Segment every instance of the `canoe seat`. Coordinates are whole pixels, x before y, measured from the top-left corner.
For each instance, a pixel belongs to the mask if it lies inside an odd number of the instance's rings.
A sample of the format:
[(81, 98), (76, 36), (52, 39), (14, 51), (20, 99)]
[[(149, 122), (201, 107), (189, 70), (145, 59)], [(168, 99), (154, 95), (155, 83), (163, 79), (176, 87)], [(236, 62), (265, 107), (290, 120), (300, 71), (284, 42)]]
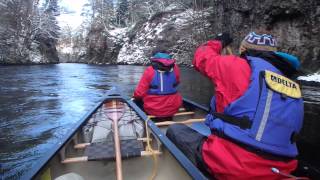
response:
[(67, 173), (69, 174), (65, 174), (60, 176), (54, 179), (57, 180), (83, 180), (85, 179), (81, 176), (75, 173)]
[[(88, 157), (88, 161), (99, 160), (106, 160), (115, 159), (114, 142), (112, 141), (106, 141), (108, 142), (104, 142), (92, 143), (88, 146), (85, 149), (85, 153), (83, 154)], [(143, 142), (136, 139), (129, 139), (127, 140), (122, 140), (120, 141), (121, 153), (122, 158), (126, 158), (133, 157), (141, 156), (141, 151), (144, 151)]]

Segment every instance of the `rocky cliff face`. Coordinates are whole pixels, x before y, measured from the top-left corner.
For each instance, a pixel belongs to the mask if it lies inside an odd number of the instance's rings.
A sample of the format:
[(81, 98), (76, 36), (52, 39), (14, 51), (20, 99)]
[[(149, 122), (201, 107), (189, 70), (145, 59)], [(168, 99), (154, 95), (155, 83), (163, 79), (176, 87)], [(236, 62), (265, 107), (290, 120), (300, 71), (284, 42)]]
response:
[(29, 63), (43, 64), (58, 63), (59, 63), (59, 59), (58, 54), (56, 47), (56, 43), (53, 39), (45, 37), (39, 37), (38, 43), (34, 43), (34, 45), (31, 49), (29, 53), (30, 53), (29, 57)]
[(208, 20), (210, 15), (212, 8), (208, 8), (201, 11), (195, 11), (191, 9), (184, 10), (182, 9), (176, 9), (156, 14), (146, 22), (138, 24), (128, 35), (128, 39), (125, 39), (125, 43), (121, 49), (118, 58), (117, 63), (126, 64), (145, 64), (149, 63), (149, 59), (153, 50), (158, 49), (165, 49), (172, 53), (178, 64), (190, 65), (195, 47), (208, 38), (208, 32), (210, 32), (210, 24)]
[[(320, 0), (290, 0), (286, 1), (268, 0), (259, 1), (255, 0), (213, 0), (204, 2), (200, 8), (184, 8), (172, 4), (166, 11), (157, 13), (146, 21), (141, 21), (131, 28), (117, 29), (112, 29), (106, 30), (101, 25), (93, 26), (86, 37), (85, 50), (86, 52), (81, 61), (85, 63), (104, 64), (112, 63), (125, 64), (147, 64), (152, 51), (156, 49), (166, 49), (171, 52), (179, 64), (190, 65), (193, 57), (193, 52), (197, 46), (221, 32), (228, 32), (233, 35), (234, 40), (232, 47), (234, 53), (237, 53), (240, 42), (250, 31), (258, 31), (273, 34), (277, 39), (279, 50), (293, 54), (299, 57), (302, 61), (303, 69), (307, 72), (315, 72), (319, 70), (320, 66), (320, 48), (319, 44), (320, 36)], [(190, 7), (192, 7), (193, 1), (190, 1)]]
[[(23, 41), (17, 41), (20, 45), (9, 46), (5, 47), (0, 50), (0, 64), (4, 65), (27, 64), (44, 64), (59, 63), (59, 59), (57, 50), (55, 44), (54, 40), (47, 38), (45, 38), (40, 40), (30, 42), (29, 46), (25, 46)], [(16, 46), (23, 46), (25, 47), (21, 48), (17, 48)]]
[(212, 5), (215, 7), (211, 17), (211, 23), (215, 32), (229, 32), (234, 35), (235, 41), (232, 46), (237, 49), (241, 40), (248, 32), (257, 30), (266, 29), (276, 37), (281, 51), (288, 52), (298, 56), (302, 60), (304, 70), (313, 72), (320, 68), (320, 48), (319, 44), (320, 36), (320, 0), (288, 0), (286, 1), (270, 0), (259, 1), (255, 0), (214, 0)]
[(272, 34), (276, 37), (280, 51), (292, 53), (301, 59), (304, 70), (308, 72), (314, 72), (320, 69), (320, 48), (319, 44), (320, 36), (320, 1), (314, 0), (291, 0), (287, 1), (267, 0), (263, 1), (251, 0), (215, 0), (205, 4), (204, 9), (194, 11), (190, 9), (184, 10), (177, 9), (156, 14), (146, 22), (141, 23), (130, 32), (118, 56), (118, 63), (129, 64), (146, 64), (152, 50), (160, 47), (164, 47), (173, 53), (179, 64), (190, 64), (194, 50), (199, 44), (205, 42), (209, 37), (221, 32), (228, 32), (233, 35), (234, 41), (232, 47), (235, 53), (237, 53), (240, 42), (250, 31), (258, 31)]
[(55, 17), (51, 11), (52, 10), (42, 11), (38, 10), (37, 2), (33, 0), (27, 0), (23, 1), (2, 1), (0, 4), (0, 64), (39, 64), (58, 63), (59, 60), (56, 48), (56, 41), (58, 37), (58, 32), (59, 28), (55, 20)]
[(121, 47), (123, 44), (123, 37), (124, 39), (128, 28), (112, 29), (114, 28), (106, 29), (100, 24), (96, 25), (92, 26), (86, 37), (84, 47), (80, 48), (84, 50), (80, 51), (75, 51), (71, 53), (74, 57), (78, 57), (79, 61), (83, 63), (96, 64), (115, 64)]

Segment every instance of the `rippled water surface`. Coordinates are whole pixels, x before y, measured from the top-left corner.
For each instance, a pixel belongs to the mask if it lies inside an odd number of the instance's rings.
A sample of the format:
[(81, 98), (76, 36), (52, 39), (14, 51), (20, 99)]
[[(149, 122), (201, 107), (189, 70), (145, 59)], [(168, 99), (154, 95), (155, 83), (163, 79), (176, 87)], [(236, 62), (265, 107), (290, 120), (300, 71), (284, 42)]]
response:
[[(54, 65), (14, 66), (0, 66), (0, 166), (0, 171), (5, 179), (19, 179), (20, 175), (32, 167), (40, 157), (45, 155), (46, 151), (53, 147), (66, 132), (71, 129), (76, 122), (100, 100), (108, 89), (113, 86), (118, 86), (126, 95), (131, 96), (132, 93), (143, 72), (145, 67), (139, 66), (102, 66), (79, 64), (60, 64)], [(320, 166), (320, 156), (316, 152), (320, 152), (319, 144), (320, 140), (320, 134), (317, 132), (320, 127), (319, 115), (320, 109), (320, 98), (319, 87), (304, 86), (303, 90), (305, 97), (305, 122), (302, 139), (299, 148), (302, 153), (302, 157), (307, 161)], [(181, 71), (182, 82), (180, 90), (184, 96), (205, 105), (207, 105), (212, 94), (212, 87), (209, 81), (200, 75), (192, 69), (182, 68)]]

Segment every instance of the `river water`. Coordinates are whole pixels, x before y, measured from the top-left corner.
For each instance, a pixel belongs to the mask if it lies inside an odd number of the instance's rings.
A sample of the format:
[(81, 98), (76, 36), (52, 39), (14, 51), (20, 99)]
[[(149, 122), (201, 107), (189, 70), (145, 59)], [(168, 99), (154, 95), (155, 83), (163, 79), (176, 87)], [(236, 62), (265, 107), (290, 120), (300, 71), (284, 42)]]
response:
[[(64, 134), (71, 129), (76, 122), (100, 100), (108, 89), (113, 86), (119, 87), (126, 95), (130, 97), (143, 72), (146, 67), (140, 66), (103, 66), (79, 64), (58, 64), (53, 65), (13, 66), (0, 66), (0, 179), (19, 179), (20, 176), (34, 165), (40, 157), (46, 155), (46, 151), (53, 147)], [(299, 143), (299, 147), (301, 154), (301, 159), (315, 167), (320, 169), (320, 154), (320, 133), (317, 132), (320, 127), (320, 104), (320, 98), (319, 87), (303, 86), (303, 91), (305, 98), (305, 121), (304, 125)], [(181, 81), (180, 90), (184, 97), (186, 97), (207, 106), (212, 95), (212, 85), (208, 80), (192, 69), (186, 68), (181, 68)]]

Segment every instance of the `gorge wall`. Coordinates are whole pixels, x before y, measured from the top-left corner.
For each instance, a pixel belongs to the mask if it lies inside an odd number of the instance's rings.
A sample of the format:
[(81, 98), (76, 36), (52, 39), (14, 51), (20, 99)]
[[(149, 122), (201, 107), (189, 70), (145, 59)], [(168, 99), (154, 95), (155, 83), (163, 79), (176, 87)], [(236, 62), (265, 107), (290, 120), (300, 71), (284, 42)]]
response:
[(263, 29), (267, 29), (267, 31), (275, 36), (281, 51), (288, 52), (298, 56), (302, 62), (303, 70), (313, 72), (319, 70), (320, 66), (320, 48), (319, 44), (320, 38), (320, 1), (316, 0), (288, 0), (286, 1), (270, 0), (259, 1), (255, 0), (214, 0), (213, 2), (214, 10), (211, 19), (212, 26), (215, 32), (222, 32), (227, 31), (234, 35), (235, 40), (232, 47), (236, 50), (242, 39), (248, 32)]
[(319, 44), (320, 36), (320, 1), (314, 0), (291, 0), (287, 1), (267, 0), (263, 1), (251, 0), (215, 0), (205, 4), (206, 6), (202, 9), (193, 10), (189, 9), (185, 10), (173, 10), (156, 14), (151, 18), (129, 33), (128, 38), (120, 51), (117, 62), (127, 64), (144, 64), (148, 63), (148, 58), (152, 49), (163, 47), (171, 51), (179, 64), (191, 65), (192, 57), (193, 52), (197, 46), (216, 34), (222, 32), (228, 32), (233, 36), (234, 40), (232, 47), (235, 53), (237, 53), (240, 42), (249, 31), (260, 31), (272, 34), (276, 37), (280, 51), (291, 53), (301, 58), (303, 70), (308, 73), (318, 71), (320, 67), (320, 48)]
[(206, 8), (201, 11), (197, 11), (190, 9), (185, 10), (181, 9), (175, 9), (158, 13), (148, 20), (147, 22), (139, 24), (130, 32), (129, 32), (124, 44), (121, 49), (118, 56), (117, 63), (126, 64), (148, 64), (153, 50), (160, 49), (165, 49), (172, 53), (178, 64), (190, 65), (195, 47), (206, 40), (211, 32), (211, 26), (208, 20), (210, 15), (211, 8)]
[(241, 41), (250, 31), (258, 31), (272, 34), (276, 37), (279, 48), (279, 51), (287, 52), (297, 56), (301, 59), (303, 70), (307, 74), (319, 71), (320, 67), (320, 48), (319, 44), (320, 36), (320, 0), (289, 0), (285, 1), (269, 0), (198, 0), (189, 2), (183, 6), (176, 2), (172, 2), (162, 11), (156, 13), (148, 19), (143, 19), (139, 21), (133, 26), (122, 28), (118, 28), (112, 27), (107, 29), (101, 25), (97, 25), (93, 24), (89, 30), (84, 42), (82, 46), (76, 48), (81, 49), (81, 58), (75, 58), (73, 62), (77, 62), (97, 64), (148, 64), (152, 50), (165, 48), (172, 53), (178, 64), (190, 65), (193, 57), (193, 53), (197, 46), (209, 39), (214, 37), (216, 33), (228, 32), (233, 36), (234, 40), (232, 47), (234, 53), (238, 53), (238, 48)]
[(6, 0), (1, 2), (0, 3), (0, 64), (39, 64), (58, 63), (59, 61), (58, 54), (56, 48), (56, 42), (58, 38), (59, 30), (58, 24), (55, 18), (58, 7), (57, 6), (57, 0), (46, 1), (46, 8), (40, 8), (37, 0), (26, 0), (22, 1), (18, 0)]

